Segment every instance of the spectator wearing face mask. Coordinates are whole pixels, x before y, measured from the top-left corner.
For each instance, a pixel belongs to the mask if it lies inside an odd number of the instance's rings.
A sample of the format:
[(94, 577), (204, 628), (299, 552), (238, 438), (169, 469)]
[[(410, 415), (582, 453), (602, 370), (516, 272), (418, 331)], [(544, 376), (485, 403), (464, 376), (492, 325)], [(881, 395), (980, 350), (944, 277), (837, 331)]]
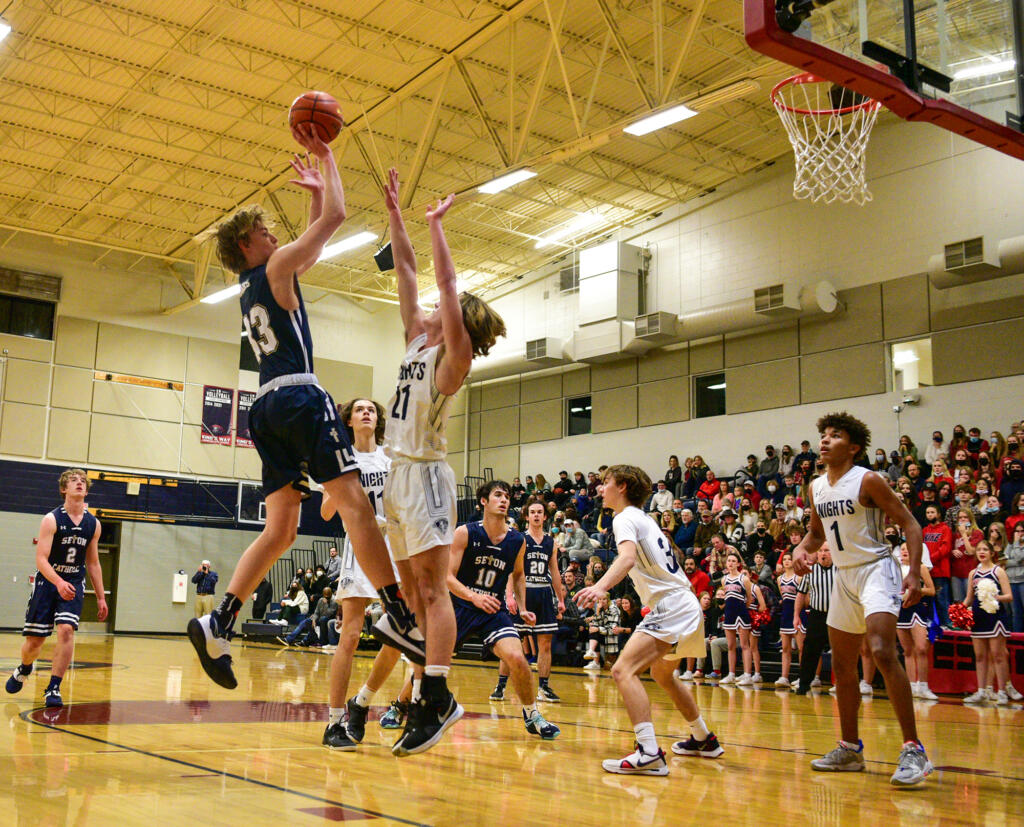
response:
[(652, 497), (651, 506), (650, 511), (656, 511), (660, 513), (671, 510), (672, 502), (674, 498), (673, 492), (669, 490), (665, 480), (659, 480), (656, 485), (656, 489)]
[(745, 564), (750, 567), (753, 563), (755, 554), (760, 552), (765, 555), (766, 560), (774, 560), (775, 556), (774, 547), (774, 539), (767, 529), (767, 525), (763, 520), (759, 519), (753, 532), (745, 538), (743, 555)]
[(764, 483), (763, 492), (763, 498), (768, 499), (775, 505), (784, 503), (785, 494), (778, 480), (773, 478)]
[(1012, 596), (1013, 632), (1018, 633), (1024, 633), (1024, 519), (1020, 519), (1010, 529), (1008, 520), (1007, 532), (1009, 543), (1006, 549), (1006, 564), (1005, 568), (1010, 584)]
[(1017, 494), (1013, 499), (1007, 516), (1004, 522), (1008, 537), (1012, 537), (1017, 525), (1024, 523), (1024, 494)]
[(759, 467), (758, 458), (753, 454), (749, 454), (746, 459), (746, 464), (735, 472), (733, 481), (743, 484), (749, 481), (755, 485), (759, 471)]
[(966, 448), (970, 456), (976, 461), (980, 453), (985, 452), (987, 453), (990, 449), (990, 443), (982, 437), (980, 428), (973, 427), (969, 429), (966, 441)]
[(575, 521), (567, 518), (563, 524), (564, 536), (562, 540), (562, 550), (569, 555), (570, 559), (585, 564), (593, 554), (594, 548), (590, 539), (584, 531), (576, 525)]
[(937, 496), (937, 486), (932, 482), (929, 481), (925, 483), (920, 492), (920, 500), (918, 504), (910, 502), (905, 503), (911, 510), (915, 518), (922, 527), (928, 523), (927, 513), (927, 509), (933, 506), (937, 507), (941, 519), (945, 514), (945, 510), (938, 501)]
[(952, 437), (948, 445), (947, 455), (951, 458), (955, 456), (956, 451), (966, 448), (966, 430), (963, 425), (959, 425), (954, 426)]
[(886, 476), (888, 473), (889, 464), (887, 455), (883, 449), (878, 449), (875, 453), (875, 458), (871, 469), (882, 475)]
[(1011, 433), (1006, 439), (1006, 447), (1005, 452), (999, 460), (999, 470), (1005, 475), (1006, 469), (1009, 463), (1016, 459), (1020, 459), (1022, 455), (1019, 438)]
[(779, 458), (779, 473), (784, 476), (793, 474), (796, 466), (794, 453), (790, 445), (786, 444), (782, 448)]
[(977, 526), (973, 514), (970, 510), (961, 510), (958, 515), (958, 519), (953, 532), (953, 547), (951, 563), (951, 583), (953, 599), (958, 602), (963, 601), (967, 591), (967, 584), (970, 574), (976, 563), (976, 550), (979, 543), (984, 542), (984, 534)]
[(889, 463), (886, 472), (891, 481), (897, 481), (903, 474), (903, 468), (901, 459), (897, 451), (891, 451), (889, 457)]
[[(989, 529), (994, 526), (1002, 526), (1003, 524), (1000, 519), (1001, 509), (997, 497), (984, 497), (978, 496), (976, 507), (977, 510), (976, 519), (979, 526), (988, 536)], [(994, 549), (997, 553), (997, 559), (1000, 555), (1002, 549)]]
[(780, 477), (780, 461), (775, 452), (774, 446), (769, 444), (765, 448), (765, 457), (760, 463), (758, 469), (757, 486), (759, 491), (765, 492), (769, 483), (774, 482), (777, 490)]
[[(1005, 465), (1004, 477), (999, 489), (999, 502), (1005, 510), (1010, 512), (1016, 496), (1024, 491), (1024, 461), (1015, 457)], [(1016, 511), (1012, 513), (1020, 513)]]
[(925, 462), (930, 465), (934, 464), (936, 459), (947, 454), (947, 446), (944, 440), (944, 436), (940, 430), (933, 431), (932, 437), (925, 450)]

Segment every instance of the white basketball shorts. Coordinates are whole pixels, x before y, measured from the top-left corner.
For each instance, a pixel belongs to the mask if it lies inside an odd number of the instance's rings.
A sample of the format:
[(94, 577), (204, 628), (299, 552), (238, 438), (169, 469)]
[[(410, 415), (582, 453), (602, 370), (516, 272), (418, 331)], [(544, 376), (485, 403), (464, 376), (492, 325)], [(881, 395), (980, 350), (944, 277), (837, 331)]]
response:
[(411, 461), (395, 460), (385, 484), (383, 496), (388, 538), (394, 560), (401, 561), (434, 547), (452, 544), (456, 520), (456, 489), (454, 473), (445, 461)]
[(699, 602), (694, 594), (689, 589), (682, 589), (667, 596), (654, 606), (636, 627), (636, 632), (640, 632), (673, 645), (674, 649), (663, 657), (667, 660), (676, 660), (686, 657), (698, 657), (703, 658), (706, 654), (703, 614)]
[(902, 601), (902, 572), (894, 557), (888, 555), (876, 562), (854, 567), (836, 570), (827, 617), (827, 626), (852, 634), (863, 634), (866, 630), (865, 617), (877, 613), (888, 613), (898, 617)]

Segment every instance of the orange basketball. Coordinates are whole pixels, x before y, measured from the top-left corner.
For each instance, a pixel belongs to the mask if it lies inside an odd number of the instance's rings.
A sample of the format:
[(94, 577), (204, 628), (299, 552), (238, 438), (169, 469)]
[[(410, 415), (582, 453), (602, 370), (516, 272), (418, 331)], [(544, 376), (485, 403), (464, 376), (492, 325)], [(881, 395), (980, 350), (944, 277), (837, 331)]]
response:
[(310, 91), (302, 94), (292, 103), (289, 113), (289, 126), (294, 127), (302, 123), (312, 123), (315, 127), (320, 138), (324, 143), (329, 143), (337, 137), (344, 123), (339, 111), (339, 106), (336, 100), (330, 95), (324, 92), (316, 91)]

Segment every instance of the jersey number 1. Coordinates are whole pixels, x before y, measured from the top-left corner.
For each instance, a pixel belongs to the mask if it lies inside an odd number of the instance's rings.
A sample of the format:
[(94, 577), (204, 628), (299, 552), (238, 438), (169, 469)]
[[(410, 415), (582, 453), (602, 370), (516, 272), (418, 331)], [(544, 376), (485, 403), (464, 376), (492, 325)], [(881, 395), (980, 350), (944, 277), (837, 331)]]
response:
[(410, 385), (399, 385), (396, 390), (395, 401), (391, 413), (391, 417), (404, 421), (408, 412), (410, 393)]
[(835, 536), (836, 548), (841, 552), (845, 550), (842, 544), (839, 531), (837, 522), (832, 522), (832, 529)]

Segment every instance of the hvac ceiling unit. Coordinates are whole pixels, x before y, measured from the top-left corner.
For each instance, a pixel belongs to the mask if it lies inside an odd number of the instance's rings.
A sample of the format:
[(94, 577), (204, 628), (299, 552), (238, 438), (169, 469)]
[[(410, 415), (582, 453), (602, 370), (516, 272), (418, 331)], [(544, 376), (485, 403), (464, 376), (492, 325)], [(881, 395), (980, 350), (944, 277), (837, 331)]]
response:
[(677, 317), (671, 313), (660, 311), (637, 316), (634, 320), (634, 335), (638, 338), (643, 339), (653, 344), (661, 344), (677, 340)]
[(61, 278), (53, 276), (14, 270), (0, 267), (0, 293), (52, 302), (59, 302), (61, 293)]
[(799, 291), (796, 285), (784, 284), (777, 284), (755, 289), (754, 294), (754, 311), (759, 314), (771, 317), (785, 317), (798, 313), (801, 309), (799, 298)]
[(614, 241), (610, 241), (581, 250), (579, 258), (579, 293), (577, 323), (583, 325), (610, 320), (633, 320), (640, 310), (639, 294), (642, 277), (647, 271), (647, 254), (642, 248)]
[(579, 288), (579, 279), (580, 273), (578, 263), (558, 270), (559, 288), (559, 293), (563, 295), (571, 293), (577, 292)]
[(999, 261), (985, 256), (985, 246), (983, 237), (975, 238), (944, 245), (944, 268), (947, 272), (964, 276), (972, 276), (987, 275), (999, 270)]
[(613, 319), (577, 327), (574, 333), (572, 353), (575, 361), (593, 363), (620, 360), (626, 357), (622, 348), (622, 323)]
[(546, 337), (527, 341), (525, 345), (525, 359), (529, 362), (542, 365), (555, 365), (562, 364), (565, 360), (563, 353), (563, 344), (561, 340), (553, 337)]

